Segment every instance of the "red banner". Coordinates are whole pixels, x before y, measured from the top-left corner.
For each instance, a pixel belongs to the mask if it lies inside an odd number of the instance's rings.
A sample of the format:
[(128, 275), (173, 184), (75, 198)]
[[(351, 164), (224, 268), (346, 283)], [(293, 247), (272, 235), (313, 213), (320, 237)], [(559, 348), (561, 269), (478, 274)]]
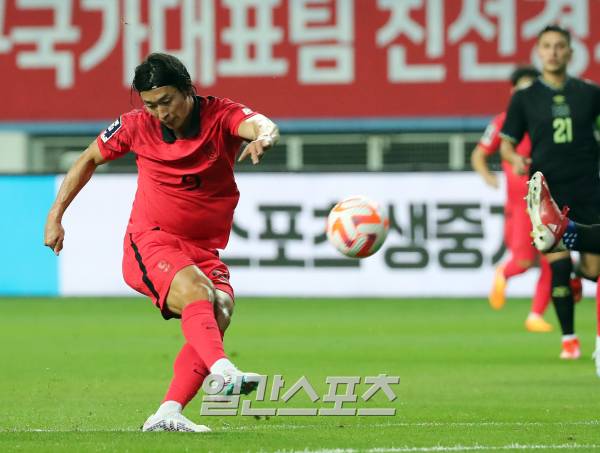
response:
[(532, 61), (536, 34), (547, 24), (558, 23), (572, 31), (574, 55), (570, 68), (572, 74), (600, 81), (600, 27), (591, 28), (592, 17), (600, 18), (600, 0), (583, 0), (227, 0), (0, 0), (0, 79), (7, 104), (0, 114), (1, 121), (107, 120), (140, 104), (129, 88), (134, 69), (149, 51), (162, 51), (175, 54), (187, 65), (200, 93), (229, 97), (276, 118), (323, 118), (491, 115), (505, 108), (509, 94), (507, 78), (515, 64)]

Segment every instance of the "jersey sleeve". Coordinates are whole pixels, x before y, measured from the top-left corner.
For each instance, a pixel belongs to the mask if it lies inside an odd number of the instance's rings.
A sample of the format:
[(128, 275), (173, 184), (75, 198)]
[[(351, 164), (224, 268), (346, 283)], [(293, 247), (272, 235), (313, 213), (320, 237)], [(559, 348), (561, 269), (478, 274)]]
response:
[(595, 122), (596, 128), (599, 132), (600, 130), (600, 86), (593, 84), (594, 91), (594, 95), (595, 103), (594, 101), (595, 109)]
[(129, 152), (132, 148), (132, 141), (130, 131), (133, 120), (126, 114), (120, 116), (117, 120), (107, 127), (107, 129), (98, 136), (96, 141), (103, 157), (107, 160), (113, 160), (123, 156)]
[(501, 137), (509, 140), (516, 145), (521, 141), (527, 129), (525, 114), (523, 103), (523, 90), (519, 90), (514, 93), (511, 99), (503, 126), (500, 133)]
[(486, 155), (490, 155), (498, 151), (500, 144), (501, 139), (500, 134), (503, 125), (504, 115), (498, 115), (489, 123), (484, 132), (478, 143), (479, 146), (484, 150)]
[(238, 135), (238, 129), (241, 122), (257, 114), (256, 112), (242, 104), (230, 100), (230, 99), (223, 98), (219, 100), (219, 108), (222, 113), (221, 116), (221, 121), (225, 130), (231, 135), (237, 137)]

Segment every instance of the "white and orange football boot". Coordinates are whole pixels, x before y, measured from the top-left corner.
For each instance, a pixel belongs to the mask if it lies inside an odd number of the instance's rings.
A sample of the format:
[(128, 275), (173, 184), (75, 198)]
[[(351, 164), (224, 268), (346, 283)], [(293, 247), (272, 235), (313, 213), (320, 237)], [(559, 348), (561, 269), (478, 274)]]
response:
[(499, 265), (496, 269), (493, 281), (492, 288), (489, 294), (488, 299), (490, 306), (495, 310), (500, 310), (505, 305), (506, 299), (506, 289), (507, 281), (504, 275), (504, 265)]
[(569, 339), (562, 340), (562, 347), (560, 355), (560, 358), (566, 360), (574, 360), (578, 359), (581, 355), (580, 348), (580, 344), (578, 338), (574, 337)]
[(552, 325), (546, 321), (544, 319), (541, 314), (531, 312), (528, 316), (525, 322), (525, 327), (529, 332), (538, 333), (544, 333), (551, 332), (553, 329)]
[(567, 249), (561, 239), (567, 228), (569, 220), (566, 216), (570, 208), (564, 207), (562, 212), (558, 207), (552, 198), (545, 179), (542, 173), (538, 171), (532, 177), (528, 183), (528, 192), (526, 198), (528, 211), (533, 228), (532, 235), (534, 246), (543, 253), (562, 251)]

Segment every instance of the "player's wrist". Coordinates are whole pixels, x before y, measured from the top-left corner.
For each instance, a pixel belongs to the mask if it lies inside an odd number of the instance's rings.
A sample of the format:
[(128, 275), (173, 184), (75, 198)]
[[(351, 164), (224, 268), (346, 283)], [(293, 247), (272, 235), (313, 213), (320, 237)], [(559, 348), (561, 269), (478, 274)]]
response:
[(61, 208), (57, 206), (53, 206), (50, 210), (47, 217), (47, 221), (50, 222), (61, 223), (64, 212)]
[(259, 135), (256, 140), (259, 141), (266, 140), (272, 143), (272, 144), (276, 144), (278, 139), (278, 136), (272, 133), (263, 133)]

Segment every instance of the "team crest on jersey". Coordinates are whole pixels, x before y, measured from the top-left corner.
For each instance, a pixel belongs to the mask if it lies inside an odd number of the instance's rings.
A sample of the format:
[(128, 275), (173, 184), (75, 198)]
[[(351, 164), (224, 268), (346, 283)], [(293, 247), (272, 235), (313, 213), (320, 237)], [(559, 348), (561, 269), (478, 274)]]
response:
[(242, 107), (242, 112), (246, 115), (248, 115), (254, 112), (250, 109), (251, 108), (245, 107), (243, 109)]
[(122, 126), (122, 125), (120, 117), (110, 125), (101, 135), (101, 139), (105, 144)]

